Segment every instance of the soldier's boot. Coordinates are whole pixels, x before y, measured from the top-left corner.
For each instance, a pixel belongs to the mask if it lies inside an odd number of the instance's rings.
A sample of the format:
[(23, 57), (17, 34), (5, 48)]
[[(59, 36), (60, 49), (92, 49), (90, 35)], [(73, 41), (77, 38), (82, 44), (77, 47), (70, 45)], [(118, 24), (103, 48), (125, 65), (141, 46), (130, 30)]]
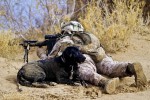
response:
[(129, 75), (134, 75), (135, 79), (135, 84), (136, 82), (137, 87), (145, 87), (147, 84), (147, 79), (143, 71), (142, 66), (139, 62), (137, 62), (133, 63), (132, 64), (130, 63), (128, 64), (127, 69), (128, 70), (126, 70)]
[(113, 79), (102, 78), (99, 83), (99, 86), (102, 86), (104, 88), (104, 92), (110, 94), (114, 93), (116, 89), (119, 84), (119, 78), (111, 78)]

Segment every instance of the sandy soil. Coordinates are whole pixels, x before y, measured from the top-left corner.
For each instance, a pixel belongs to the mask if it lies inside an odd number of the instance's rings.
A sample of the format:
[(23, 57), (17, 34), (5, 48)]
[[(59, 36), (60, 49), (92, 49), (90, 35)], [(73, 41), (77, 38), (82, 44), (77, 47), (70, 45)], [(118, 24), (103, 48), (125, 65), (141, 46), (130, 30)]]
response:
[[(22, 92), (18, 92), (17, 90), (16, 81), (16, 76), (17, 72), (23, 64), (22, 58), (23, 57), (17, 58), (21, 60), (14, 61), (3, 58), (0, 57), (0, 100), (89, 100), (93, 99), (100, 100), (150, 100), (150, 62), (150, 35), (142, 36), (138, 35), (134, 35), (131, 39), (131, 43), (127, 49), (123, 52), (118, 52), (115, 54), (111, 54), (114, 59), (120, 61), (132, 61), (130, 62), (139, 61), (143, 65), (143, 69), (149, 82), (149, 83), (146, 90), (141, 91), (137, 89), (134, 85), (134, 77), (129, 77), (122, 79), (121, 78), (120, 84), (115, 93), (110, 95), (108, 94), (103, 93), (102, 89), (98, 87), (92, 86), (87, 87), (89, 88), (85, 88), (81, 86), (72, 86), (64, 85), (60, 84), (55, 86), (49, 86), (49, 88), (40, 88), (26, 87), (22, 86), (20, 87), (24, 90)], [(30, 62), (31, 60), (34, 57), (30, 57)]]

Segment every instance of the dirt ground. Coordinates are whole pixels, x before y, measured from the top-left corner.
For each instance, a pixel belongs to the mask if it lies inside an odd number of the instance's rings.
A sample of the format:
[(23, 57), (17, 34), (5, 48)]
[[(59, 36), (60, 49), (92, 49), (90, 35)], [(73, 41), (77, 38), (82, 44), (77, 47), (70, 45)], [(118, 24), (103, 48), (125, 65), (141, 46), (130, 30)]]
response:
[[(134, 85), (134, 77), (128, 77), (120, 80), (120, 85), (117, 89), (115, 93), (110, 95), (108, 94), (103, 93), (102, 89), (98, 87), (92, 86), (91, 85), (87, 88), (85, 88), (81, 86), (72, 86), (64, 85), (60, 84), (55, 86), (49, 86), (49, 88), (37, 88), (21, 86), (21, 87), (23, 91), (18, 93), (16, 83), (16, 74), (23, 64), (22, 57), (18, 58), (20, 60), (14, 61), (10, 60), (0, 57), (0, 100), (89, 100), (93, 99), (98, 100), (150, 100), (150, 49), (150, 35), (143, 36), (134, 34), (131, 39), (131, 43), (128, 48), (124, 51), (122, 52), (118, 52), (115, 54), (111, 54), (111, 56), (115, 59), (113, 60), (124, 61), (132, 61), (130, 62), (139, 61), (143, 65), (143, 69), (149, 82), (146, 90), (141, 91), (137, 89)], [(30, 55), (30, 62), (32, 58)]]

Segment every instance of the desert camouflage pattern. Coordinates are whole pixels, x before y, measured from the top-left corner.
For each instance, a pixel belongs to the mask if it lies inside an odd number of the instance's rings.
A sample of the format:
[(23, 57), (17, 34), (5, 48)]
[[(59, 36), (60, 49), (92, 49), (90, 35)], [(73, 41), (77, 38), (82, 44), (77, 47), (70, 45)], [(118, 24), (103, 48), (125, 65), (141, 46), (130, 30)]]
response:
[(38, 48), (37, 49), (37, 55), (40, 59), (45, 60), (43, 59), (47, 59), (46, 51), (45, 48), (40, 47)]
[[(91, 39), (91, 43), (90, 41), (89, 45), (84, 45), (83, 43), (85, 42), (79, 38), (77, 39), (76, 37), (76, 40), (80, 40), (79, 43), (81, 44), (74, 44), (74, 40), (73, 42), (72, 37), (67, 36), (57, 41), (57, 42), (54, 46), (51, 52), (48, 56), (50, 58), (52, 58), (61, 54), (62, 51), (68, 46), (72, 45), (79, 46), (79, 48), (86, 54), (84, 54), (86, 58), (85, 62), (82, 62), (84, 63), (78, 65), (79, 67), (79, 71), (81, 79), (88, 81), (95, 85), (98, 85), (100, 81), (104, 79), (105, 77), (101, 75), (105, 75), (111, 77), (122, 77), (127, 76), (126, 72), (126, 68), (128, 64), (128, 62), (121, 62), (113, 61), (112, 58), (106, 55), (104, 50), (100, 45), (99, 41), (94, 35), (90, 34)], [(96, 59), (95, 61), (93, 60)], [(96, 64), (95, 62), (96, 60)]]
[(66, 47), (71, 46), (75, 43), (72, 41), (70, 36), (66, 36), (57, 41), (52, 50), (50, 53), (49, 55), (48, 53), (48, 58), (53, 58), (62, 54), (62, 53), (65, 49)]
[(121, 77), (119, 78), (123, 77), (128, 76), (130, 75), (126, 73), (126, 70), (129, 62), (122, 62), (114, 61), (111, 57), (107, 56), (105, 56), (101, 62), (96, 63), (97, 71), (99, 74), (102, 74), (112, 78), (115, 77)]
[(86, 54), (90, 55), (91, 57), (94, 61), (95, 62), (100, 62), (106, 55), (104, 50), (100, 45), (99, 39), (93, 34), (85, 32), (81, 32), (83, 33), (77, 33), (74, 35), (73, 35), (72, 39), (77, 47), (78, 46), (79, 46), (81, 51)]
[(104, 78), (104, 77), (97, 73), (97, 70), (94, 62), (89, 55), (85, 54), (83, 55), (87, 58), (86, 59), (83, 63), (79, 64), (78, 63), (79, 69), (79, 75), (81, 78), (82, 79), (91, 83), (98, 86), (100, 81)]

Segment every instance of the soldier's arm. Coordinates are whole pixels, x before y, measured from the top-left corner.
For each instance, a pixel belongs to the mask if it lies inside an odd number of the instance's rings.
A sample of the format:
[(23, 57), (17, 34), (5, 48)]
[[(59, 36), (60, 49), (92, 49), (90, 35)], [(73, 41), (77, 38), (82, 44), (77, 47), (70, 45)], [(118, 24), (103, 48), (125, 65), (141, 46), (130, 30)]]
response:
[(77, 44), (73, 44), (73, 46), (77, 46), (81, 52), (86, 54), (90, 51), (88, 50), (92, 48), (92, 44), (91, 43), (87, 45)]
[(58, 56), (56, 55), (60, 55), (58, 54), (62, 52), (63, 51), (64, 51), (65, 48), (72, 45), (73, 43), (74, 42), (70, 39), (71, 38), (67, 36), (63, 38), (58, 41), (57, 41), (52, 50), (50, 53), (49, 55), (48, 53), (48, 58), (52, 58)]
[(51, 52), (50, 53), (49, 55), (48, 53), (48, 59), (53, 58), (57, 56), (59, 52), (61, 47), (61, 43), (57, 42), (54, 46)]

